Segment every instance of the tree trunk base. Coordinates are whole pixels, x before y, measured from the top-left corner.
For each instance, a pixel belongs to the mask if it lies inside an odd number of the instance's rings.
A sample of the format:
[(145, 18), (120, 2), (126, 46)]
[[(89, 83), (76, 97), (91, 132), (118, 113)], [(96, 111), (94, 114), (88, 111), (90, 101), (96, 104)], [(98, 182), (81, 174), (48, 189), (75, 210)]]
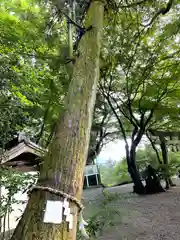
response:
[(129, 167), (128, 171), (131, 177), (134, 184), (133, 189), (133, 193), (135, 193), (139, 195), (141, 195), (145, 194), (145, 188), (141, 181), (139, 173), (136, 168), (137, 167), (131, 167), (133, 166)]
[(146, 194), (146, 193), (145, 189), (143, 185), (141, 186), (142, 185), (138, 186), (134, 185), (133, 188), (133, 193), (135, 193), (139, 195), (143, 195)]

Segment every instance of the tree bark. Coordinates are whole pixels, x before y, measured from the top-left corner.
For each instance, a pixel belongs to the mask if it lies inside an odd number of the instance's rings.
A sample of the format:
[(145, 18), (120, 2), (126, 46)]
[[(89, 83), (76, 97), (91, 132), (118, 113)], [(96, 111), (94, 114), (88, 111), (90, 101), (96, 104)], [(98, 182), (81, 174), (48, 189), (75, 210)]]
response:
[(130, 151), (129, 151), (126, 146), (126, 155), (128, 167), (128, 171), (133, 181), (134, 185), (134, 192), (138, 194), (143, 194), (145, 193), (145, 189), (143, 184), (142, 183), (139, 172), (136, 166), (136, 145), (135, 147), (133, 143), (132, 143)]
[[(103, 1), (97, 0), (93, 0), (87, 14), (85, 25), (86, 28), (93, 26), (90, 30), (86, 31), (79, 43), (79, 55), (75, 63), (73, 73), (66, 100), (65, 111), (58, 122), (48, 154), (40, 171), (40, 175), (37, 185), (48, 186), (65, 192), (75, 197), (80, 200), (81, 198), (83, 186), (83, 172), (87, 157), (91, 125), (94, 105), (96, 96), (97, 82), (99, 79), (99, 64), (100, 46), (103, 28), (104, 6)], [(51, 224), (43, 223), (44, 211), (47, 200), (61, 200), (63, 199), (47, 192), (37, 190), (32, 192), (23, 216), (17, 226), (11, 239), (14, 240), (45, 240), (49, 239), (58, 240), (75, 240), (76, 238), (77, 222), (78, 210), (76, 205), (72, 202), (70, 202), (70, 207), (74, 217), (73, 228), (72, 230), (68, 230), (68, 224), (64, 221), (60, 224)]]
[[(160, 141), (160, 145), (162, 153), (163, 162), (166, 166), (168, 162), (167, 150), (165, 141), (164, 137), (159, 137)], [(166, 177), (165, 175), (166, 189), (169, 189), (169, 183), (167, 175)]]
[(150, 142), (152, 147), (156, 154), (159, 164), (163, 164), (162, 163), (160, 156), (158, 152), (158, 148), (157, 150), (156, 146), (151, 137), (148, 133), (149, 132), (146, 132), (146, 136), (147, 136)]
[[(163, 163), (166, 165), (168, 164), (168, 154), (166, 144), (164, 137), (160, 137), (160, 143), (162, 154), (163, 159)], [(170, 179), (170, 175), (169, 177), (165, 177), (166, 187), (166, 189), (169, 189), (170, 186), (175, 186), (174, 182), (173, 184), (171, 177)]]
[(134, 192), (140, 195), (143, 194), (145, 194), (145, 189), (141, 181), (139, 173), (137, 169), (130, 166), (129, 168), (128, 166), (128, 172), (129, 172), (134, 184), (133, 189), (134, 187)]

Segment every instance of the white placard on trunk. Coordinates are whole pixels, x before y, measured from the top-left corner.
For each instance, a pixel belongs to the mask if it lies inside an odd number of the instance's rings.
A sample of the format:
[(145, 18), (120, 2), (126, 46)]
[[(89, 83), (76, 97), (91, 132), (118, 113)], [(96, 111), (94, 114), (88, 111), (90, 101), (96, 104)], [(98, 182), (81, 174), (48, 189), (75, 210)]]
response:
[(68, 216), (70, 213), (70, 208), (68, 207), (69, 208), (65, 208), (64, 213), (65, 216)]
[(73, 228), (73, 215), (71, 213), (69, 216), (69, 229), (72, 230)]
[(48, 200), (46, 204), (46, 207), (44, 217), (44, 223), (51, 223), (58, 224), (62, 223), (62, 216), (63, 206), (63, 202), (59, 201), (52, 201)]

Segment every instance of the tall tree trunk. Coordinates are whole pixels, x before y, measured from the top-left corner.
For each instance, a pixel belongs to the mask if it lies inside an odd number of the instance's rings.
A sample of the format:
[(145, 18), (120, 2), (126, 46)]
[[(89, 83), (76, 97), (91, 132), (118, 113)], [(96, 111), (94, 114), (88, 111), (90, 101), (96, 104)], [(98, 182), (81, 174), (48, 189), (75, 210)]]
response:
[[(165, 138), (163, 137), (159, 137), (160, 141), (160, 145), (162, 153), (163, 162), (166, 166), (168, 162), (167, 148), (166, 147)], [(167, 175), (166, 177), (165, 175), (166, 189), (169, 189), (169, 183)]]
[(139, 172), (136, 166), (136, 148), (134, 144), (132, 143), (130, 151), (129, 150), (127, 146), (126, 149), (126, 155), (128, 167), (128, 171), (133, 181), (134, 185), (134, 192), (138, 194), (143, 194), (145, 193), (145, 189), (142, 183)]
[[(58, 123), (56, 129), (49, 152), (40, 171), (40, 176), (37, 184), (39, 185), (48, 186), (65, 192), (75, 197), (80, 200), (81, 198), (83, 186), (83, 171), (86, 163), (92, 119), (94, 105), (96, 96), (97, 82), (99, 78), (99, 65), (100, 45), (103, 28), (103, 24), (104, 6), (103, 1), (93, 0), (88, 11), (85, 25), (86, 29), (92, 25), (92, 29), (86, 32), (82, 37), (79, 44), (79, 55), (75, 62), (73, 74), (66, 100), (65, 111)], [(77, 220), (78, 210), (76, 205), (72, 202), (70, 202), (71, 211), (74, 216), (73, 229), (68, 231), (68, 224), (64, 221), (60, 224), (51, 224), (43, 223), (44, 210), (47, 200), (61, 200), (63, 199), (50, 193), (40, 190), (32, 192), (23, 216), (17, 226), (11, 239), (14, 240), (45, 240), (49, 239), (58, 240), (75, 240), (76, 238)]]
[[(168, 154), (166, 144), (164, 137), (160, 137), (160, 143), (162, 154), (163, 159), (163, 163), (166, 165), (168, 164)], [(169, 186), (175, 186), (175, 184), (173, 183), (171, 178), (167, 176), (166, 178), (165, 176), (166, 188), (167, 189), (169, 189)]]

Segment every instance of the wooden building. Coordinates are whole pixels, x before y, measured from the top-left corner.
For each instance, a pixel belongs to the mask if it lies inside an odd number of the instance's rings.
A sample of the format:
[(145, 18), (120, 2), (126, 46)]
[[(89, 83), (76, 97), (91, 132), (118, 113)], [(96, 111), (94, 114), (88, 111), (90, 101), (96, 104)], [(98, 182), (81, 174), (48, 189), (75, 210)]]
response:
[(29, 140), (25, 135), (19, 134), (19, 136), (15, 138), (6, 145), (6, 150), (1, 156), (1, 163), (2, 165), (7, 167), (11, 167), (16, 170), (23, 172), (27, 172), (38, 171), (39, 169), (39, 165), (41, 161), (41, 159), (44, 155), (46, 152), (46, 150), (42, 148), (38, 145)]
[[(25, 172), (32, 172), (39, 171), (39, 167), (43, 157), (46, 154), (47, 150), (34, 143), (28, 138), (23, 134), (20, 134), (16, 137), (6, 145), (6, 151), (1, 156), (1, 164), (2, 166), (11, 167), (16, 170), (18, 171)], [(87, 188), (96, 186), (100, 185), (100, 175), (98, 169), (96, 165), (88, 165), (85, 167), (84, 178), (84, 188)]]

